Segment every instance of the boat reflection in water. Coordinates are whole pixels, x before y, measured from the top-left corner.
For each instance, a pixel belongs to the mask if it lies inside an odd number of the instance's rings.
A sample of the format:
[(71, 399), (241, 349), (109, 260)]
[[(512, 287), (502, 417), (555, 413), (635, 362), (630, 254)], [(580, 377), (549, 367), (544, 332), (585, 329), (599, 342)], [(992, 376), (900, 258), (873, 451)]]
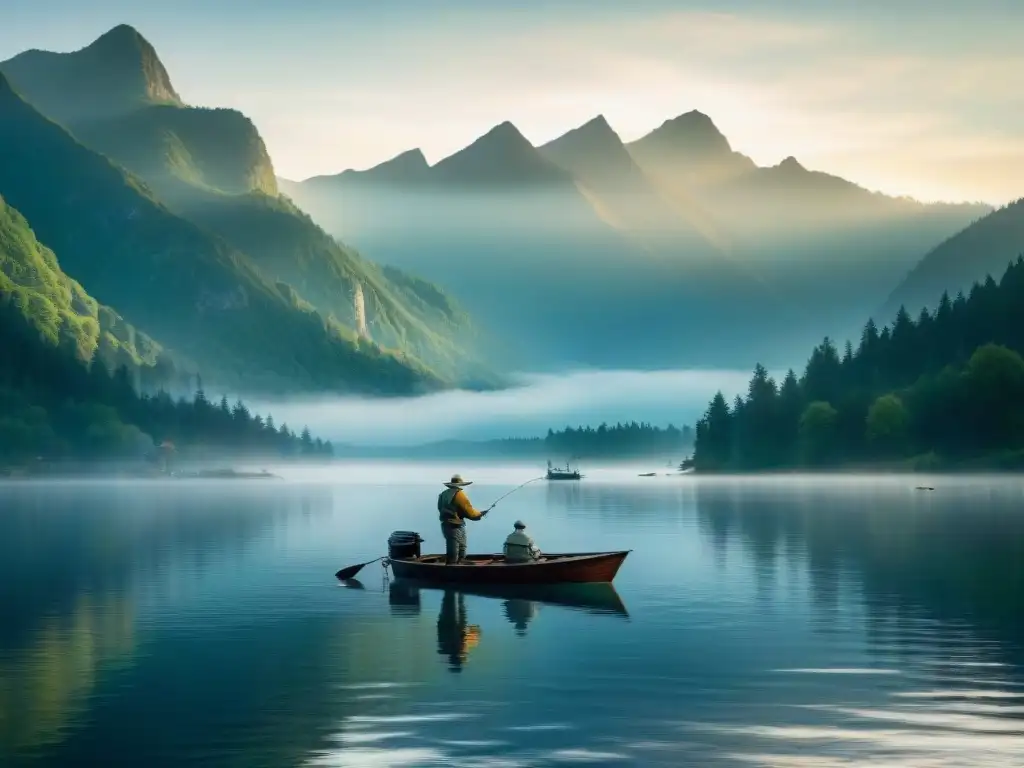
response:
[(628, 611), (614, 587), (609, 583), (548, 585), (515, 585), (443, 586), (399, 579), (389, 583), (388, 590), (392, 616), (420, 616), (422, 608), (420, 594), (423, 589), (443, 592), (437, 623), (438, 654), (447, 657), (449, 671), (461, 672), (472, 651), (480, 641), (482, 632), (479, 625), (469, 623), (465, 599), (467, 595), (502, 600), (503, 613), (518, 636), (525, 636), (530, 623), (537, 615), (541, 605), (552, 605), (599, 615), (608, 615), (628, 619)]

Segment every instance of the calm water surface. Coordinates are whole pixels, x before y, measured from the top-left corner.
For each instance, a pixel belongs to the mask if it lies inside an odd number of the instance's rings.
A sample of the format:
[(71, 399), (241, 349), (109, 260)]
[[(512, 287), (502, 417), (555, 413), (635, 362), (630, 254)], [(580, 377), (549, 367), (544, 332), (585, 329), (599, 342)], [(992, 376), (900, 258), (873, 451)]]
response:
[[(442, 550), (433, 504), (450, 466), (366, 465), (331, 470), (284, 470), (285, 482), (234, 482), (10, 484), (0, 486), (0, 765), (7, 766), (551, 766), (568, 764), (738, 766), (1024, 766), (1024, 481), (1004, 478), (715, 479), (637, 478), (635, 470), (595, 472), (581, 483), (534, 483), (506, 500), (470, 531), (471, 551), (496, 551), (518, 517), (545, 550), (633, 549), (614, 585), (562, 606), (541, 595), (506, 599), (387, 583), (377, 563), (360, 573), (361, 589), (337, 584), (334, 570), (383, 554), (391, 530), (421, 531), (429, 551)], [(470, 496), (481, 507), (537, 471), (533, 468), (459, 467), (477, 481)]]

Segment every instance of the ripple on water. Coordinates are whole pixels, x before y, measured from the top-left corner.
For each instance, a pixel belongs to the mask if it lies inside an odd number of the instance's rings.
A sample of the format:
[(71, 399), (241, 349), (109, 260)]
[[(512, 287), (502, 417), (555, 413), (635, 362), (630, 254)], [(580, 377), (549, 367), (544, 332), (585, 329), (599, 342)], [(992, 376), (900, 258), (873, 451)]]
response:
[[(437, 489), (407, 485), (405, 491), (359, 478), (303, 505), (308, 488), (245, 495), (166, 492), (113, 499), (107, 492), (62, 500), (42, 489), (34, 507), (0, 499), (0, 581), (32, 588), (0, 591), (0, 708), (16, 714), (0, 724), (0, 766), (23, 744), (43, 755), (31, 768), (115, 764), (127, 754), (140, 765), (224, 763), (358, 767), (524, 768), (577, 765), (955, 768), (966, 766), (1024, 767), (1024, 638), (1020, 621), (1024, 528), (1018, 494), (1004, 512), (990, 501), (947, 503), (953, 492), (930, 496), (926, 513), (880, 485), (804, 480), (796, 493), (786, 480), (768, 484), (690, 481), (686, 495), (612, 481), (525, 490), (507, 500), (509, 520), (525, 516), (543, 548), (634, 549), (615, 584), (629, 621), (523, 599), (518, 602), (425, 590), (409, 596), (378, 589), (369, 577), (363, 590), (333, 588), (336, 568), (377, 555), (391, 529), (425, 530), (423, 501)], [(480, 525), (471, 536), (482, 546), (500, 545), (506, 531)], [(480, 628), (472, 647), (458, 647), (467, 625)], [(480, 483), (477, 498), (501, 495)], [(160, 728), (158, 744), (144, 735)]]

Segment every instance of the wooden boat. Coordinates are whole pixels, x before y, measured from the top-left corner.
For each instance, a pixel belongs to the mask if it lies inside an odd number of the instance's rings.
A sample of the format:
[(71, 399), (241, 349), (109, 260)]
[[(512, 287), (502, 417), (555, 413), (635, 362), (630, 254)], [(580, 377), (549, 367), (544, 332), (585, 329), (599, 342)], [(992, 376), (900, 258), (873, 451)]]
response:
[(503, 555), (468, 555), (466, 564), (446, 565), (444, 555), (433, 554), (400, 558), (389, 558), (389, 564), (396, 578), (431, 584), (510, 585), (515, 584), (544, 584), (611, 583), (630, 551), (615, 552), (544, 554), (539, 561), (527, 563), (506, 563)]

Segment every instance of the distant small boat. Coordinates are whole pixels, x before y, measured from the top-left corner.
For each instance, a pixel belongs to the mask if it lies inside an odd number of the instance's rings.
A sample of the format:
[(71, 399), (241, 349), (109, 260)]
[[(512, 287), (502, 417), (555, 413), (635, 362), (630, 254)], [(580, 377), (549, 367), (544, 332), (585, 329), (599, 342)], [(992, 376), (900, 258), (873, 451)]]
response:
[(546, 480), (579, 480), (583, 478), (578, 469), (570, 469), (568, 462), (565, 468), (553, 467), (550, 461), (548, 461)]
[(653, 472), (648, 472), (650, 473), (642, 473), (637, 476), (641, 477), (653, 477), (657, 476), (657, 473)]

